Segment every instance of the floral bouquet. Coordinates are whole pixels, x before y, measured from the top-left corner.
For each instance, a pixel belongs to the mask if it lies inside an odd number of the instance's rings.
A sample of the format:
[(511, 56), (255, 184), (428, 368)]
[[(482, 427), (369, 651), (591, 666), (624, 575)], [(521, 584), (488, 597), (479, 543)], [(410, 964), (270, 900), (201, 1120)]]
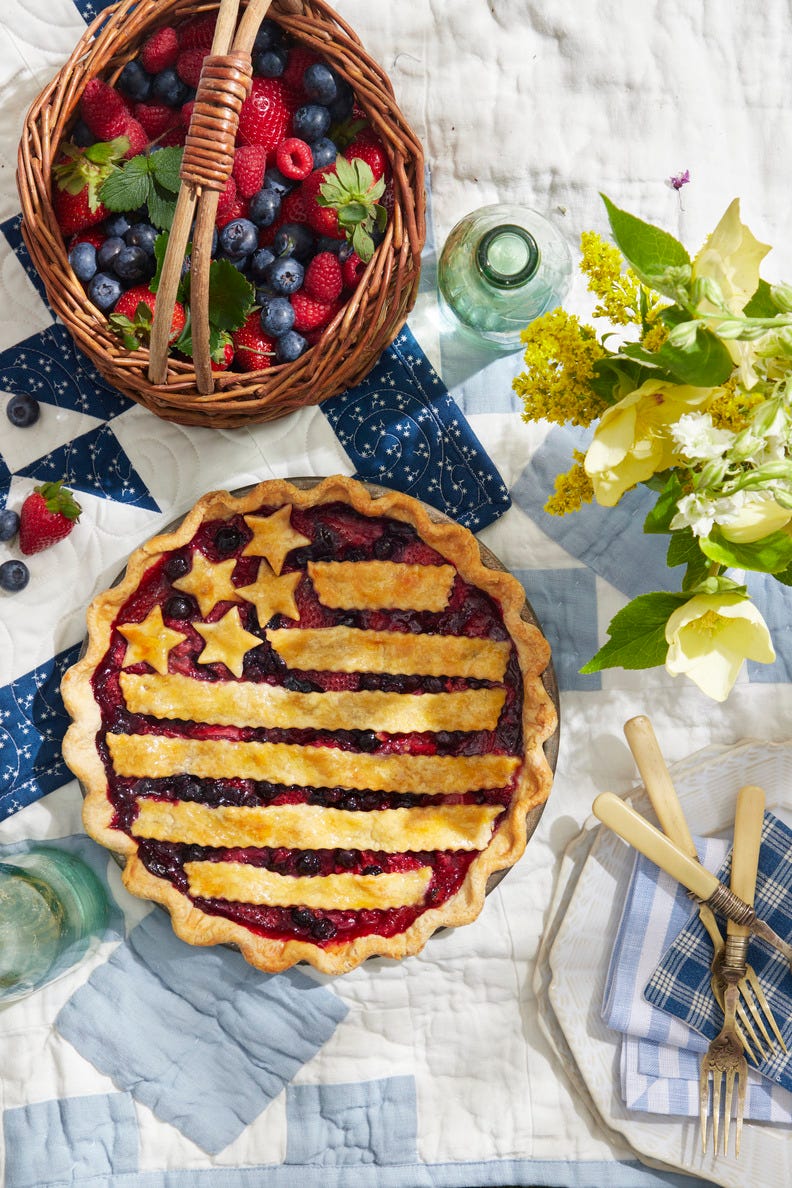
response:
[(608, 508), (639, 483), (657, 494), (643, 531), (666, 537), (667, 566), (680, 569), (680, 592), (645, 592), (634, 599), (612, 618), (608, 641), (580, 671), (591, 673), (611, 666), (637, 669), (663, 665), (674, 675), (685, 674), (714, 700), (725, 701), (745, 659), (769, 664), (776, 658), (768, 629), (742, 581), (746, 570), (770, 574), (784, 585), (792, 585), (792, 285), (771, 285), (759, 277), (759, 264), (769, 250), (741, 223), (738, 200), (733, 201), (694, 259), (676, 238), (620, 209), (604, 198), (616, 247), (591, 232), (583, 233), (581, 268), (597, 301), (592, 317), (609, 319), (610, 328), (601, 334), (560, 308), (542, 316), (524, 331), (526, 369), (513, 383), (525, 406), (523, 417), (594, 427), (586, 454), (576, 452), (571, 470), (558, 478), (545, 510), (556, 515), (572, 512), (593, 499)]

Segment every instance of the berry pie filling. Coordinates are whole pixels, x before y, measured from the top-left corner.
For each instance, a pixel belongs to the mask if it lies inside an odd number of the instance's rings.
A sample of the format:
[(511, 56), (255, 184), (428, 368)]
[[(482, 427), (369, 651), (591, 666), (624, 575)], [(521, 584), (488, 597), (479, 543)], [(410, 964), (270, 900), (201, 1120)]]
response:
[(326, 948), (368, 934), (394, 936), (459, 891), (471, 866), (504, 821), (523, 761), (523, 681), (516, 651), (496, 599), (472, 584), (401, 519), (364, 515), (342, 502), (303, 507), (261, 507), (250, 513), (202, 522), (189, 542), (156, 558), (114, 618), (108, 650), (91, 678), (101, 717), (97, 745), (106, 775), (113, 827), (135, 840), (139, 860), (150, 874), (169, 883), (207, 915), (227, 918), (253, 933), (280, 941), (298, 939)]

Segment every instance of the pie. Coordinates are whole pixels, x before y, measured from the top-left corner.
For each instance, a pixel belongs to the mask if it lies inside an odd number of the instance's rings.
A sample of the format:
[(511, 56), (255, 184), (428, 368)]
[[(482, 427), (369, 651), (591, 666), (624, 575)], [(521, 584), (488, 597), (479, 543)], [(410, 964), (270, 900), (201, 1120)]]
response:
[(165, 905), (178, 935), (192, 944), (234, 943), (255, 967), (274, 972), (305, 960), (326, 973), (345, 972), (373, 954), (398, 958), (418, 952), (437, 927), (464, 925), (480, 913), (489, 875), (516, 862), (526, 845), (526, 814), (548, 798), (552, 777), (543, 746), (556, 727), (556, 711), (541, 679), (551, 654), (540, 628), (522, 617), (525, 593), (512, 575), (484, 565), (474, 536), (456, 523), (432, 520), (421, 503), (397, 492), (371, 493), (357, 482), (337, 475), (306, 490), (282, 480), (264, 482), (240, 496), (218, 491), (203, 496), (173, 532), (155, 537), (132, 554), (121, 582), (95, 598), (89, 609), (86, 654), (65, 674), (62, 689), (71, 721), (63, 755), (85, 790), (84, 819), (88, 834), (125, 859), (124, 884), (133, 894)]

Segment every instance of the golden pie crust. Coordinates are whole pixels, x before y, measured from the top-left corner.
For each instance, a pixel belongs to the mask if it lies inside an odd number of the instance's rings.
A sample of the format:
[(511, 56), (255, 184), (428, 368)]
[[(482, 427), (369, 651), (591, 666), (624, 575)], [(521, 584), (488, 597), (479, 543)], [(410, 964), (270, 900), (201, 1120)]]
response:
[[(90, 836), (127, 859), (122, 880), (131, 893), (166, 906), (178, 936), (192, 944), (234, 943), (252, 965), (274, 973), (304, 960), (325, 973), (343, 973), (373, 955), (401, 958), (418, 952), (437, 928), (467, 924), (481, 912), (489, 875), (515, 864), (526, 845), (526, 815), (548, 797), (553, 777), (543, 747), (557, 725), (555, 709), (541, 679), (551, 654), (540, 628), (521, 617), (526, 595), (515, 577), (484, 565), (474, 535), (454, 522), (432, 520), (421, 503), (396, 491), (373, 494), (355, 480), (335, 475), (306, 490), (281, 479), (264, 482), (239, 497), (219, 490), (202, 496), (175, 531), (153, 538), (132, 554), (121, 582), (95, 598), (88, 610), (88, 642), (84, 656), (65, 675), (61, 688), (71, 722), (62, 753), (85, 789), (84, 822)], [(168, 736), (171, 722), (301, 724), (319, 713), (322, 727), (390, 731), (490, 729), (502, 706), (503, 690), (477, 687), (462, 692), (398, 694), (369, 690), (304, 693), (242, 679), (246, 645), (238, 608), (261, 597), (267, 612), (275, 605), (288, 618), (295, 586), (281, 572), (290, 551), (311, 542), (290, 524), (291, 508), (307, 509), (341, 502), (364, 517), (405, 521), (446, 563), (435, 566), (409, 566), (408, 585), (433, 608), (442, 604), (454, 572), (497, 602), (510, 641), (337, 627), (274, 627), (261, 632), (283, 660), (303, 669), (470, 677), (498, 684), (515, 645), (522, 683), (522, 755), (368, 754), (339, 748)], [(395, 936), (369, 932), (348, 939), (308, 940), (261, 935), (237, 921), (206, 912), (171, 882), (150, 872), (137, 854), (141, 837), (220, 847), (284, 845), (304, 849), (334, 846), (396, 853), (437, 850), (476, 851), (460, 887), (438, 907), (428, 907)], [(262, 556), (261, 591), (232, 586), (233, 566), (172, 585), (191, 592), (203, 607), (226, 599), (228, 628), (214, 633), (210, 647), (226, 657), (231, 677), (203, 683), (168, 670), (154, 634), (150, 642), (132, 630), (133, 661), (150, 664), (151, 672), (123, 672), (120, 681), (128, 711), (161, 721), (163, 733), (103, 735), (101, 708), (91, 681), (122, 627), (115, 620), (152, 566), (164, 555), (187, 545), (204, 522), (225, 520), (241, 515), (254, 535), (241, 556)], [(431, 792), (432, 805), (352, 813), (308, 803), (237, 807), (139, 797), (137, 817), (129, 833), (116, 826), (100, 742), (132, 776), (177, 771), (214, 778), (241, 768), (255, 778), (290, 784)], [(251, 903), (396, 905), (420, 903), (431, 872), (425, 865), (392, 873), (283, 876), (257, 865), (230, 861), (185, 862), (192, 895), (245, 902), (245, 879)], [(354, 564), (338, 563), (338, 593), (333, 592), (334, 563), (307, 563), (317, 569), (317, 595), (342, 608), (354, 600)], [(378, 607), (395, 580), (392, 563), (360, 562), (369, 569), (359, 605)], [(509, 805), (459, 803), (458, 792), (509, 786), (514, 784)], [(280, 583), (271, 596), (264, 587), (275, 579)]]

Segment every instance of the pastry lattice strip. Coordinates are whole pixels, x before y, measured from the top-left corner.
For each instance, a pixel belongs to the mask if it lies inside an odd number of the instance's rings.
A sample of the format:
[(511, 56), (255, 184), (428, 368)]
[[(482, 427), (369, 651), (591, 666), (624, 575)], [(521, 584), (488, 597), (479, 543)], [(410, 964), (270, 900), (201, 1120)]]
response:
[(328, 910), (357, 910), (394, 908), (422, 904), (432, 875), (432, 868), (425, 867), (393, 874), (367, 875), (347, 873), (308, 877), (280, 875), (270, 870), (241, 863), (202, 861), (185, 862), (184, 869), (188, 877), (190, 896), (283, 907), (296, 906)]
[(411, 564), (374, 560), (354, 562), (309, 562), (307, 568), (319, 601), (325, 606), (342, 609), (397, 609), (438, 612), (446, 607), (456, 573), (454, 566)]

